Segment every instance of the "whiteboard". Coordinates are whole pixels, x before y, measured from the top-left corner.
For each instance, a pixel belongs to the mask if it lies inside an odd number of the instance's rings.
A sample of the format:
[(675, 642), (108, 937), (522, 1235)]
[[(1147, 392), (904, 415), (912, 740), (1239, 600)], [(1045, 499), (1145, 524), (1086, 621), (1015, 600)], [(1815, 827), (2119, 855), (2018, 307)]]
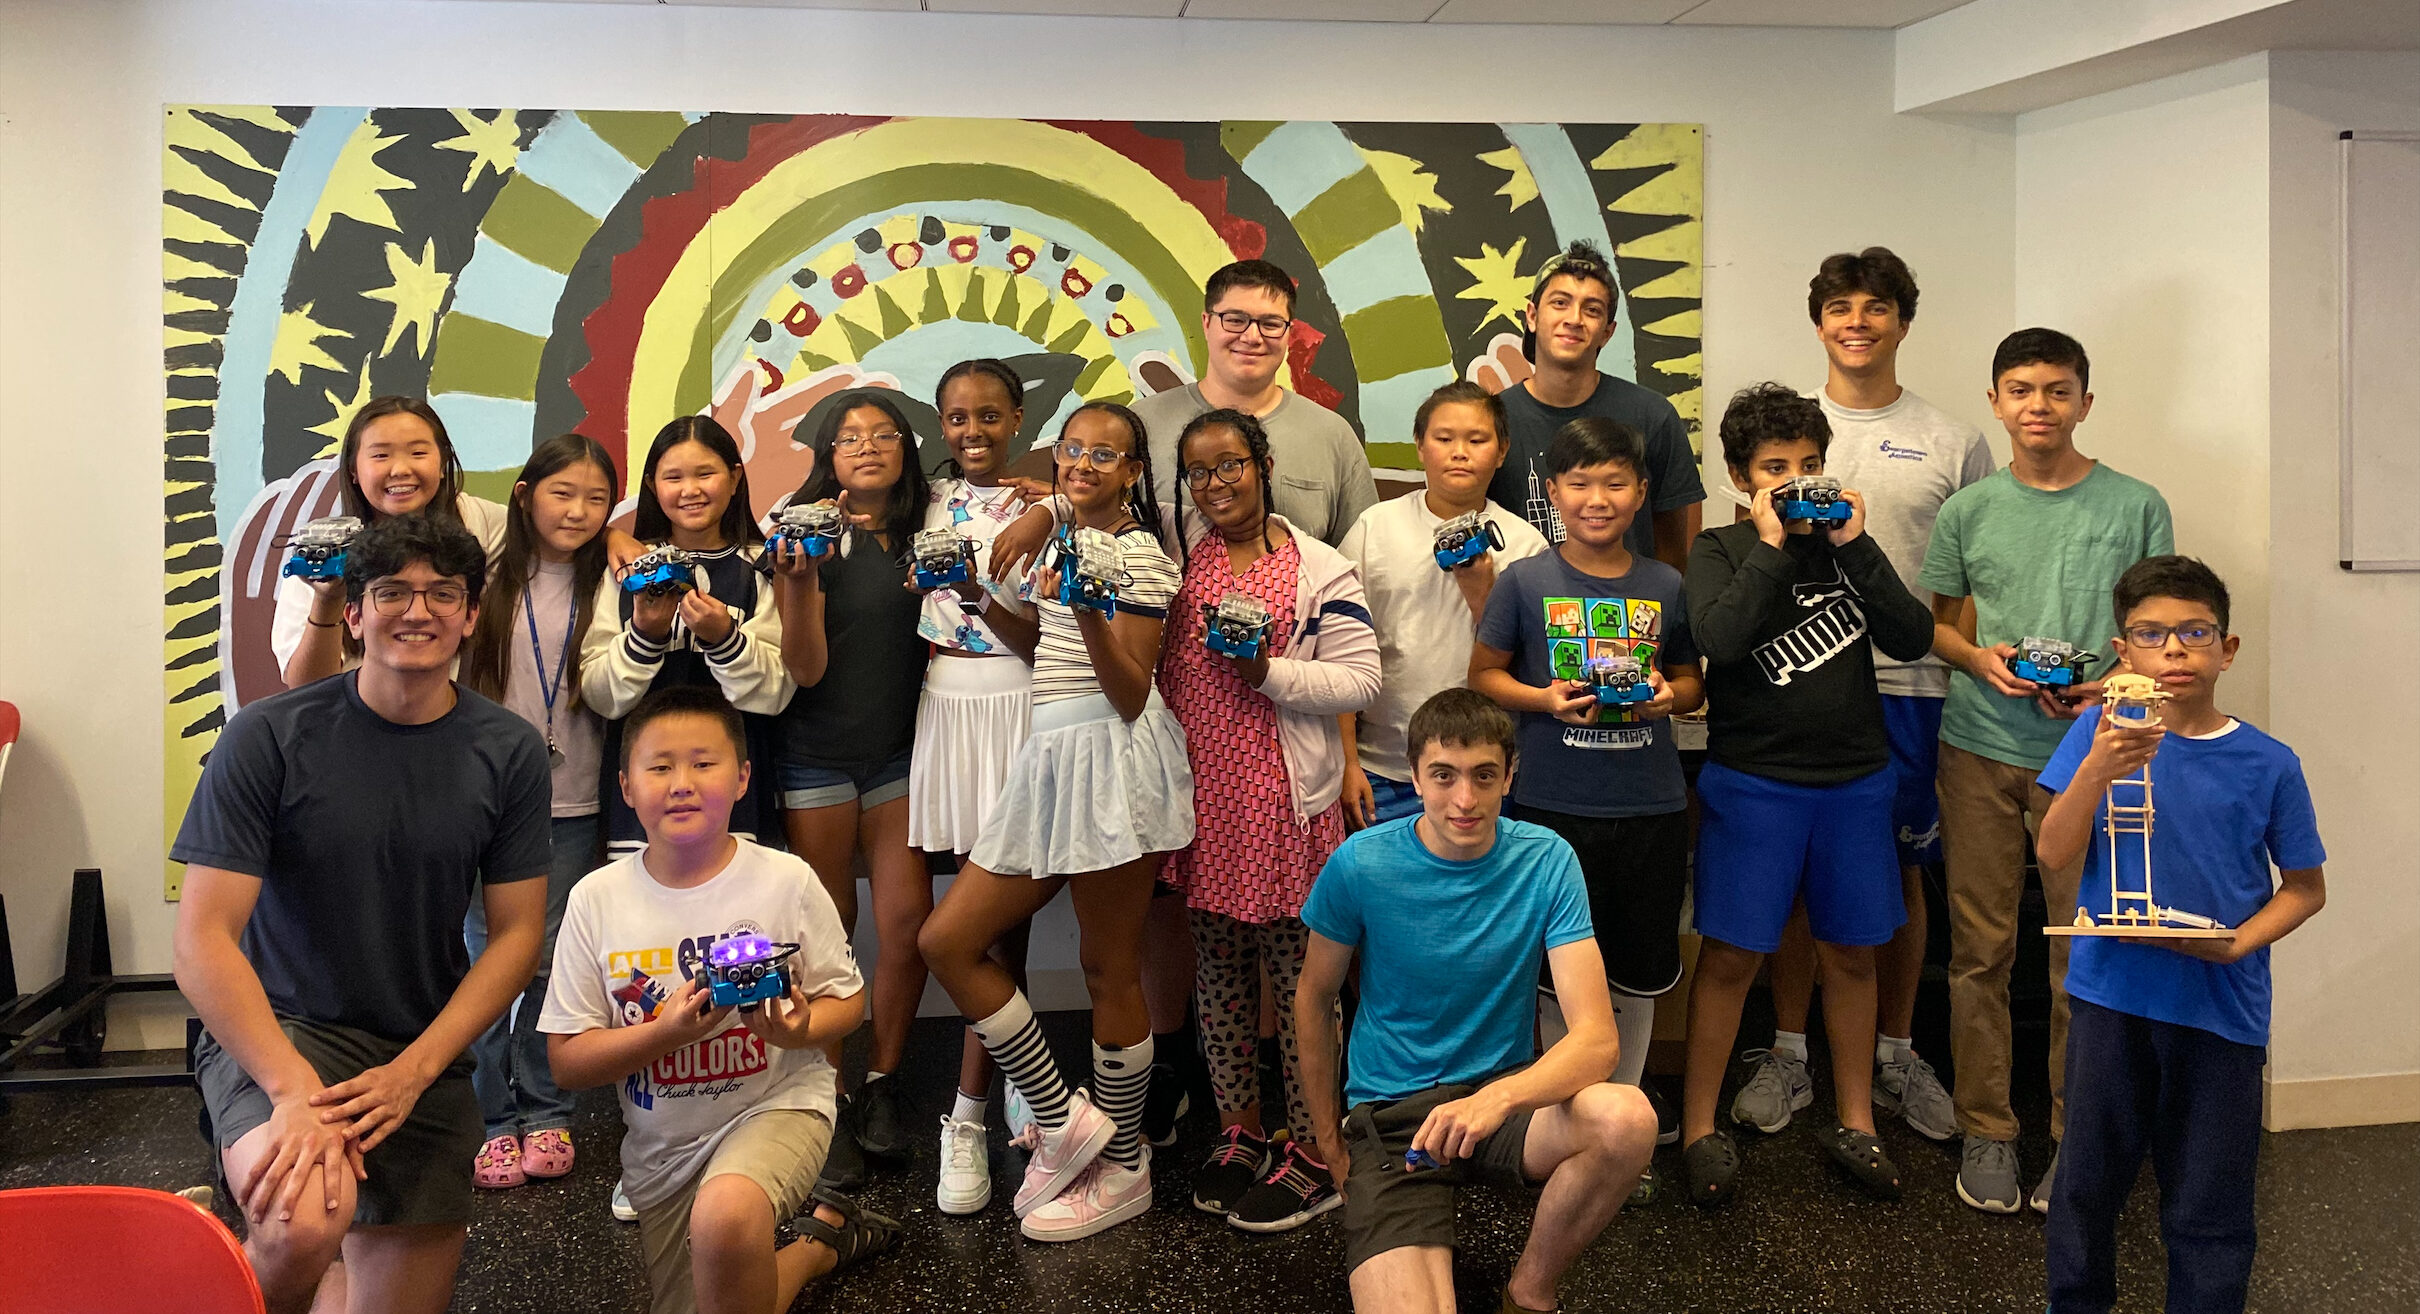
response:
[(2342, 220), (2340, 395), (2340, 566), (2352, 571), (2420, 571), (2420, 133), (2348, 132), (2341, 134)]

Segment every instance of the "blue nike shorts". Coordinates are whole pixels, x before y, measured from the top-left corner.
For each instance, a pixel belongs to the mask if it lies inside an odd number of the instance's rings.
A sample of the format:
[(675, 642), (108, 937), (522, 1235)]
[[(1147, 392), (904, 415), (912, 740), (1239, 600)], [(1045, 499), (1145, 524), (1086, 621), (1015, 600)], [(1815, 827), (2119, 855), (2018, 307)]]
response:
[(1874, 946), (1888, 942), (1907, 916), (1888, 824), (1898, 775), (1889, 767), (1835, 786), (1798, 786), (1707, 762), (1697, 783), (1701, 812), (1694, 890), (1695, 923), (1699, 933), (1751, 952), (1774, 953), (1795, 902), (1804, 901), (1814, 939), (1838, 946)]

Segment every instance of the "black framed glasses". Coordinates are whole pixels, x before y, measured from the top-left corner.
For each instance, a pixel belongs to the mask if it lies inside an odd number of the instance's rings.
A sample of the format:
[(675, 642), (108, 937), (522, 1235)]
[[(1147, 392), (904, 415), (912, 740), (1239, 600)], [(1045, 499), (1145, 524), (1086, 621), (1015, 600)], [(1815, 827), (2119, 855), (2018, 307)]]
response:
[(903, 435), (894, 429), (867, 434), (844, 434), (835, 438), (832, 446), (835, 453), (845, 454), (863, 449), (886, 450), (898, 446), (902, 441)]
[(367, 587), (364, 596), (375, 613), (388, 618), (400, 617), (410, 612), (414, 598), (422, 599), (429, 615), (438, 618), (450, 617), (462, 611), (469, 598), (467, 587), (445, 582), (418, 589), (399, 583), (379, 583)]
[(1060, 460), (1070, 465), (1090, 464), (1095, 470), (1114, 470), (1122, 460), (1128, 459), (1128, 454), (1106, 446), (1085, 447), (1072, 441), (1058, 444), (1055, 450)]
[(1228, 485), (1236, 484), (1248, 463), (1240, 458), (1231, 457), (1220, 460), (1215, 466), (1188, 466), (1183, 471), (1183, 478), (1188, 488), (1198, 491), (1208, 488), (1214, 476), (1218, 483)]
[(1224, 331), (1239, 335), (1255, 327), (1264, 338), (1277, 338), (1289, 332), (1293, 319), (1276, 316), (1254, 317), (1243, 312), (1230, 310), (1212, 313), (1212, 318)]
[(2172, 635), (2187, 648), (2210, 648), (2224, 633), (2218, 626), (2204, 623), (2192, 623), (2183, 626), (2173, 627), (2146, 624), (2129, 628), (2124, 632), (2127, 643), (2134, 648), (2150, 650), (2164, 648)]

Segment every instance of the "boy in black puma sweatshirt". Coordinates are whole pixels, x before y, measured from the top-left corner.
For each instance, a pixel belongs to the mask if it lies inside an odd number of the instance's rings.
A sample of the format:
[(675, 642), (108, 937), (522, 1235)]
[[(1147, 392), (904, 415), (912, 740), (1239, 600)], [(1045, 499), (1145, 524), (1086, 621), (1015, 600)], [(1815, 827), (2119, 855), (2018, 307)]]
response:
[(1691, 997), (1682, 1134), (1691, 1197), (1702, 1206), (1722, 1204), (1732, 1196), (1740, 1158), (1735, 1142), (1714, 1127), (1716, 1103), (1747, 991), (1765, 954), (1775, 951), (1794, 904), (1803, 900), (1818, 951), (1838, 1118), (1817, 1140), (1863, 1190), (1889, 1198), (1898, 1193), (1898, 1172), (1874, 1135), (1870, 1091), (1875, 1014), (1874, 947), (1887, 942), (1906, 916), (1890, 824), (1896, 790), (1874, 672), (1873, 648), (1905, 661), (1929, 651), (1934, 635), (1931, 611), (1907, 591), (1884, 552), (1864, 531), (1864, 500), (1855, 490), (1841, 490), (1851, 513), (1845, 523), (1783, 519), (1774, 492), (1792, 478), (1822, 475), (1830, 428), (1821, 406), (1779, 384), (1761, 384), (1735, 395), (1720, 423), (1725, 462), (1735, 484), (1751, 497), (1750, 518), (1698, 535), (1685, 582), (1691, 627), (1707, 664), (1710, 757), (1698, 781), (1701, 817), (1695, 880), (1695, 923), (1703, 939)]

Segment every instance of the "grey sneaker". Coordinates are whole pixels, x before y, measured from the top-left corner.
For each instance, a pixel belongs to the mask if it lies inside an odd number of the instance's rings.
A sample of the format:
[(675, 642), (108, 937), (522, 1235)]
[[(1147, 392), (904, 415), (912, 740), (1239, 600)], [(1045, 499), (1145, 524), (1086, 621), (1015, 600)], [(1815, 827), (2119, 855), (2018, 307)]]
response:
[(1959, 1129), (1952, 1099), (1939, 1080), (1932, 1066), (1911, 1052), (1904, 1061), (1881, 1064), (1873, 1087), (1873, 1101), (1877, 1113), (1901, 1116), (1911, 1128), (1933, 1141), (1945, 1141), (1958, 1134)]
[(2054, 1141), (2054, 1151), (2052, 1160), (2029, 1198), (2030, 1207), (2038, 1213), (2047, 1214), (2049, 1210), (2054, 1182), (2058, 1167), (2059, 1146)]
[(1806, 1062), (1772, 1049), (1749, 1050), (1741, 1057), (1755, 1065), (1746, 1084), (1737, 1092), (1731, 1109), (1734, 1121), (1770, 1135), (1787, 1128), (1795, 1111), (1811, 1106), (1814, 1097)]
[(2013, 1214), (2023, 1207), (2023, 1194), (2018, 1182), (2017, 1161), (2012, 1142), (1996, 1140), (1970, 1134), (1964, 1138), (1961, 1166), (1957, 1178), (1957, 1193), (1963, 1201), (1976, 1209), (1997, 1214)]

